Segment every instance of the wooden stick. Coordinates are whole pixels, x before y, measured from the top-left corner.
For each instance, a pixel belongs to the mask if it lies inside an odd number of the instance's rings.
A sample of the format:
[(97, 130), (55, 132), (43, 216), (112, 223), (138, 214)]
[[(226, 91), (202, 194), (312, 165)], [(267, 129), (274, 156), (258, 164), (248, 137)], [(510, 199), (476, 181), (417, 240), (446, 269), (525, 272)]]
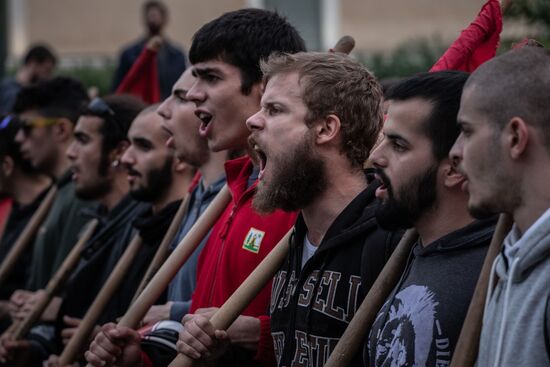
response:
[[(231, 195), (227, 186), (225, 184), (208, 207), (170, 255), (145, 288), (118, 323), (118, 326), (123, 326), (136, 329), (147, 312), (166, 288), (172, 279), (202, 241), (219, 218), (231, 200)], [(90, 363), (86, 367), (92, 367)]]
[(36, 234), (42, 223), (45, 219), (54, 201), (57, 190), (57, 186), (53, 185), (50, 189), (40, 205), (29, 221), (25, 228), (11, 248), (4, 260), (0, 266), (0, 286), (5, 282), (20, 256), (21, 256)]
[(160, 245), (156, 252), (154, 257), (149, 266), (136, 291), (131, 303), (133, 303), (142, 292), (145, 287), (163, 264), (169, 255), (169, 247), (177, 233), (180, 225), (187, 213), (191, 195), (188, 194), (184, 200), (181, 203)]
[(166, 288), (172, 279), (212, 228), (231, 200), (231, 194), (225, 184), (212, 202), (186, 235), (180, 242), (174, 251), (170, 255), (123, 317), (118, 324), (119, 325), (136, 329), (149, 309), (154, 303)]
[(489, 285), (490, 273), (494, 261), (501, 249), (504, 239), (512, 227), (513, 221), (510, 215), (506, 214), (501, 214), (499, 219), (482, 267), (481, 271), (459, 338), (453, 354), (450, 367), (467, 367), (474, 366), (477, 358), (486, 297), (489, 288), (495, 285)]
[(346, 36), (341, 37), (333, 48), (328, 51), (331, 52), (336, 52), (348, 54), (353, 50), (355, 46), (355, 42), (354, 38), (348, 35), (344, 35)]
[(143, 242), (139, 235), (135, 235), (114, 268), (92, 304), (89, 308), (74, 334), (65, 347), (59, 359), (58, 366), (67, 366), (73, 363), (81, 350), (87, 343), (97, 321), (113, 296), (118, 289), (141, 247)]
[(85, 231), (63, 262), (60, 268), (49, 281), (46, 288), (43, 296), (37, 302), (28, 316), (20, 322), (12, 335), (12, 340), (21, 340), (29, 331), (34, 323), (38, 321), (54, 296), (65, 283), (73, 270), (79, 262), (81, 253), (86, 243), (92, 236), (99, 222), (96, 218), (89, 222)]
[[(292, 232), (292, 228), (270, 252), (246, 279), (233, 293), (221, 307), (215, 313), (209, 320), (216, 330), (225, 330), (229, 327), (248, 305), (274, 276), (281, 266), (289, 250), (289, 239)], [(180, 353), (171, 363), (168, 367), (188, 367), (193, 366), (194, 360)]]
[(407, 230), (361, 304), (330, 356), (325, 365), (329, 367), (339, 367), (348, 366), (361, 345), (365, 336), (370, 329), (380, 309), (398, 282), (406, 265), (407, 260), (413, 245), (419, 236), (414, 229)]

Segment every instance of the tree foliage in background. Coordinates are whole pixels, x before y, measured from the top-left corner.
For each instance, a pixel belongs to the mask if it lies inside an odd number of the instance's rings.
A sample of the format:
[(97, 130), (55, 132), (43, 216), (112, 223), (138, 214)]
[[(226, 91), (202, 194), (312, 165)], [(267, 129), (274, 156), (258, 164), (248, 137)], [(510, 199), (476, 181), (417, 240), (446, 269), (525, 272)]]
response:
[(513, 0), (506, 14), (507, 17), (524, 19), (529, 23), (541, 26), (544, 33), (542, 36), (546, 38), (550, 38), (550, 0)]
[(428, 71), (433, 64), (438, 60), (448, 47), (440, 38), (435, 38), (431, 39), (417, 39), (406, 43), (398, 47), (390, 53), (372, 53), (360, 52), (356, 55), (359, 60), (380, 79), (396, 77), (403, 77), (412, 75), (419, 72)]
[[(445, 51), (450, 43), (445, 43), (439, 38), (419, 39), (405, 43), (389, 53), (375, 52), (376, 53), (358, 52), (356, 57), (380, 79), (409, 76), (422, 71), (428, 71)], [(508, 18), (524, 20), (531, 24), (536, 26), (536, 33), (501, 40), (500, 52), (509, 50), (511, 46), (525, 37), (535, 38), (546, 46), (550, 47), (550, 0), (511, 0), (511, 5), (505, 15)]]
[(70, 76), (79, 80), (84, 84), (86, 88), (90, 88), (94, 87), (98, 89), (99, 95), (103, 96), (107, 94), (111, 93), (111, 87), (115, 65), (114, 64), (109, 64), (99, 68), (94, 66), (81, 66), (69, 68), (64, 68), (58, 69), (56, 74)]

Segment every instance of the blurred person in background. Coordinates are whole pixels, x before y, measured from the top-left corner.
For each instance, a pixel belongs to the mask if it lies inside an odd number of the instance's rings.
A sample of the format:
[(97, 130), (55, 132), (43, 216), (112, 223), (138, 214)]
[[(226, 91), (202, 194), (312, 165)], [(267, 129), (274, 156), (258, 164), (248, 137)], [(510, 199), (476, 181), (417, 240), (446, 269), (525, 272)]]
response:
[(15, 76), (4, 79), (0, 84), (0, 114), (6, 114), (11, 112), (17, 94), (22, 88), (50, 78), (57, 63), (57, 59), (52, 50), (47, 46), (43, 44), (37, 44), (30, 47), (23, 60), (23, 65), (17, 71)]
[(161, 98), (165, 99), (170, 96), (172, 87), (186, 68), (186, 59), (182, 50), (177, 46), (169, 41), (163, 31), (168, 22), (169, 14), (168, 10), (165, 4), (159, 1), (153, 0), (145, 2), (142, 9), (143, 20), (145, 28), (145, 35), (124, 49), (119, 58), (119, 63), (116, 71), (114, 77), (112, 89), (116, 90), (134, 63), (149, 40), (153, 37), (160, 36), (162, 40), (162, 44), (157, 53), (157, 61), (158, 79), (161, 92)]

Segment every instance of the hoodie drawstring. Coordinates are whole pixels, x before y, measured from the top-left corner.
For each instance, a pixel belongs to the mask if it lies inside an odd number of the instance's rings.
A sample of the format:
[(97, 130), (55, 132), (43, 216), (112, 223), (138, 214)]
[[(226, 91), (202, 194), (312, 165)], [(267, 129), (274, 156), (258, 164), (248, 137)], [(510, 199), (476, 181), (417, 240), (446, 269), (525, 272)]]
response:
[(504, 336), (506, 316), (508, 311), (508, 306), (511, 290), (514, 273), (519, 262), (520, 258), (515, 258), (512, 263), (508, 277), (506, 283), (504, 298), (503, 312), (501, 316), (501, 320), (498, 341), (496, 354), (494, 363), (492, 367), (498, 367), (500, 360), (502, 351)]
[(487, 310), (489, 302), (493, 295), (494, 291), (494, 284), (495, 278), (496, 268), (498, 261), (498, 256), (493, 262), (490, 273), (490, 277), (488, 285), (488, 289), (485, 302), (485, 306), (484, 309)]

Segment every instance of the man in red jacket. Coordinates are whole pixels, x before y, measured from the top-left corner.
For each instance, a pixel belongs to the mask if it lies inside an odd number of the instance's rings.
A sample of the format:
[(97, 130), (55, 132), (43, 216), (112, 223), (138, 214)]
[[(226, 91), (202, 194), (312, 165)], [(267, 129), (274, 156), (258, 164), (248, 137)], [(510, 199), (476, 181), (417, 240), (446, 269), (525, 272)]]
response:
[[(200, 128), (201, 135), (207, 138), (211, 150), (244, 151), (248, 150), (246, 120), (260, 109), (261, 86), (262, 76), (259, 66), (260, 59), (266, 58), (273, 52), (299, 52), (305, 49), (304, 42), (295, 29), (285, 20), (273, 12), (257, 9), (244, 9), (227, 13), (203, 26), (194, 36), (190, 52), (190, 58), (197, 80), (186, 96), (198, 106), (195, 113), (202, 121)], [(192, 330), (200, 326), (213, 312), (212, 307), (220, 307), (233, 292), (294, 224), (296, 212), (288, 213), (279, 210), (267, 216), (261, 215), (252, 208), (252, 198), (256, 188), (259, 168), (246, 156), (226, 163), (227, 184), (234, 197), (214, 227), (207, 243), (199, 259), (197, 274), (197, 285), (192, 299), (191, 312), (196, 315), (185, 317), (185, 329)], [(229, 331), (232, 345), (216, 362), (220, 365), (235, 365), (274, 364), (273, 347), (267, 314), (270, 296), (269, 284), (249, 306)], [(111, 324), (105, 326), (92, 343), (86, 355), (88, 362), (95, 366), (129, 366), (141, 364), (159, 366), (165, 365), (176, 356), (175, 350), (163, 353), (148, 350), (140, 354), (139, 334), (127, 328), (115, 327)], [(241, 331), (251, 329), (251, 325), (260, 332), (252, 337)]]

